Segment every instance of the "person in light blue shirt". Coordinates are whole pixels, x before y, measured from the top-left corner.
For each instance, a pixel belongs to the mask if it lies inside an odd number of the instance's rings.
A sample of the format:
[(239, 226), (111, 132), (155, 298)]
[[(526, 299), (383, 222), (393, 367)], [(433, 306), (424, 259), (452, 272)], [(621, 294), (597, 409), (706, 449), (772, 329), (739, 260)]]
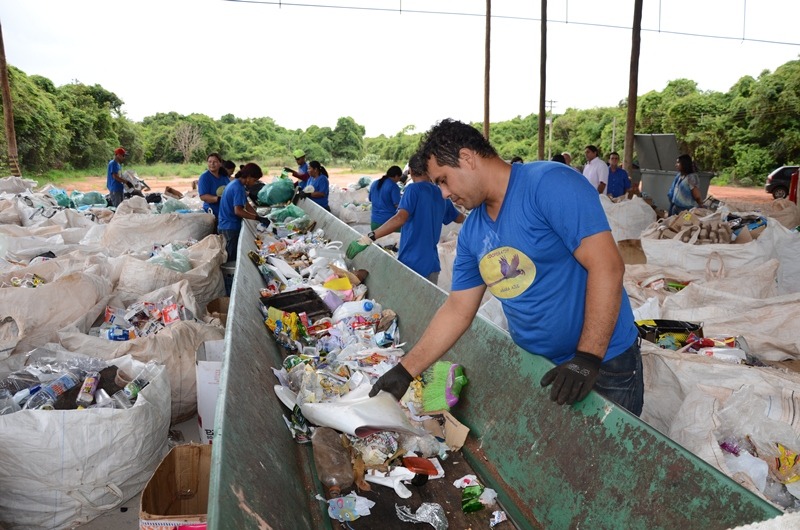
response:
[(127, 154), (124, 148), (120, 147), (114, 150), (114, 158), (109, 161), (107, 168), (107, 188), (109, 191), (111, 206), (117, 208), (123, 199), (124, 186), (126, 181), (121, 176), (121, 164), (124, 160)]
[[(549, 398), (561, 405), (579, 402), (593, 389), (636, 415), (642, 413), (644, 386), (639, 340), (630, 303), (622, 284), (625, 266), (615, 243), (596, 188), (575, 171), (557, 162), (534, 162), (526, 164), (508, 164), (474, 126), (449, 119), (437, 123), (424, 137), (418, 151), (433, 182), (440, 188), (443, 196), (472, 211), (459, 234), (453, 273), (452, 290), (414, 347), (395, 366), (377, 380), (370, 393), (371, 397), (384, 390), (399, 399), (415, 377), (446, 353), (469, 327), (478, 310), (487, 289), (501, 302), (512, 339), (523, 349), (556, 363), (540, 380), (541, 387), (549, 387)], [(488, 363), (493, 353), (487, 352)]]
[(694, 164), (690, 155), (686, 154), (682, 154), (677, 158), (675, 166), (678, 171), (668, 192), (668, 197), (670, 204), (669, 215), (674, 215), (692, 208), (702, 206), (702, 196), (699, 187), (699, 180), (694, 168)]
[(371, 229), (375, 230), (396, 214), (401, 197), (400, 189), (397, 184), (403, 176), (403, 172), (399, 166), (391, 166), (381, 178), (375, 181), (370, 185), (369, 194), (369, 198), (371, 205)]
[(249, 219), (256, 220), (268, 226), (271, 221), (258, 215), (248, 200), (247, 187), (254, 185), (263, 175), (261, 168), (256, 163), (248, 163), (237, 173), (236, 178), (224, 188), (219, 204), (218, 232), (225, 238), (228, 263), (236, 260), (239, 236), (243, 219)]

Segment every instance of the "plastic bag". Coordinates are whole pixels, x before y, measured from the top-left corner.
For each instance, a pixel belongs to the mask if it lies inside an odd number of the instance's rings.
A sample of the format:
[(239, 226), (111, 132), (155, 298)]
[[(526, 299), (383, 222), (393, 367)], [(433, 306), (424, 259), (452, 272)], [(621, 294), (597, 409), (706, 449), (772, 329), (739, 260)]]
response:
[(190, 260), (182, 254), (178, 252), (170, 252), (168, 253), (162, 253), (154, 256), (147, 260), (148, 263), (158, 264), (175, 271), (183, 273), (189, 272), (192, 268)]
[(72, 207), (70, 199), (68, 195), (64, 189), (54, 188), (49, 190), (50, 195), (54, 197), (58, 205), (64, 207)]
[(290, 218), (296, 219), (304, 216), (306, 211), (294, 205), (290, 204), (284, 208), (274, 209), (267, 217), (274, 222), (283, 222)]
[(370, 186), (372, 180), (370, 177), (366, 176), (361, 176), (357, 182), (357, 189), (361, 189)]
[(91, 191), (84, 194), (79, 193), (80, 197), (76, 199), (74, 196), (76, 192), (73, 192), (73, 196), (72, 199), (76, 206), (83, 205), (89, 206), (93, 205), (106, 206), (107, 202), (104, 196), (99, 192), (95, 191)]
[(264, 185), (258, 193), (258, 204), (270, 206), (289, 201), (292, 197), (294, 193), (294, 186), (291, 180), (284, 178), (277, 178), (274, 182)]
[(171, 198), (169, 198), (161, 205), (161, 213), (173, 213), (177, 211), (190, 209), (186, 204), (179, 200)]

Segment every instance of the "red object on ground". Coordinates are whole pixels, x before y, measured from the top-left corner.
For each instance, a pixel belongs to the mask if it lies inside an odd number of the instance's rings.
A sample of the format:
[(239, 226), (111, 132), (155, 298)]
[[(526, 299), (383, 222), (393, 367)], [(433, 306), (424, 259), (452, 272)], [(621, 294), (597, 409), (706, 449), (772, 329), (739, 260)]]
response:
[(790, 183), (788, 198), (790, 200), (796, 204), (798, 204), (798, 182), (800, 175), (800, 169), (793, 172), (791, 176)]

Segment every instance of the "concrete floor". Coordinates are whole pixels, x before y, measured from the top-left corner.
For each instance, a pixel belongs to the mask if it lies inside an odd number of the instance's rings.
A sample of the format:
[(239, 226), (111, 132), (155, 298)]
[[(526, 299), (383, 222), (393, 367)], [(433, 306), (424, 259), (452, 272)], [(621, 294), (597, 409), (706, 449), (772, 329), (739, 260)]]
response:
[[(116, 530), (137, 530), (139, 527), (139, 513), (141, 492), (140, 492), (121, 506), (110, 511), (79, 527), (84, 530), (107, 530), (112, 528)], [(172, 430), (177, 430), (183, 433), (183, 443), (200, 442), (197, 415), (188, 421), (172, 426)]]

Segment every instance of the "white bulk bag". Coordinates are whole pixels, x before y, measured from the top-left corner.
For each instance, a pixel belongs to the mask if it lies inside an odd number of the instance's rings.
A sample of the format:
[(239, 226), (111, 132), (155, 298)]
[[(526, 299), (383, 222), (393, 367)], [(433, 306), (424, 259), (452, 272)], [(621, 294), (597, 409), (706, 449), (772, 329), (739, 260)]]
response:
[[(170, 418), (170, 382), (163, 369), (140, 393), (133, 407), (129, 409), (47, 410), (25, 410), (0, 417), (0, 526), (4, 528), (49, 529), (72, 528), (116, 508), (141, 491), (166, 453)], [(123, 357), (109, 363), (130, 367), (125, 370), (135, 372), (144, 365)]]

